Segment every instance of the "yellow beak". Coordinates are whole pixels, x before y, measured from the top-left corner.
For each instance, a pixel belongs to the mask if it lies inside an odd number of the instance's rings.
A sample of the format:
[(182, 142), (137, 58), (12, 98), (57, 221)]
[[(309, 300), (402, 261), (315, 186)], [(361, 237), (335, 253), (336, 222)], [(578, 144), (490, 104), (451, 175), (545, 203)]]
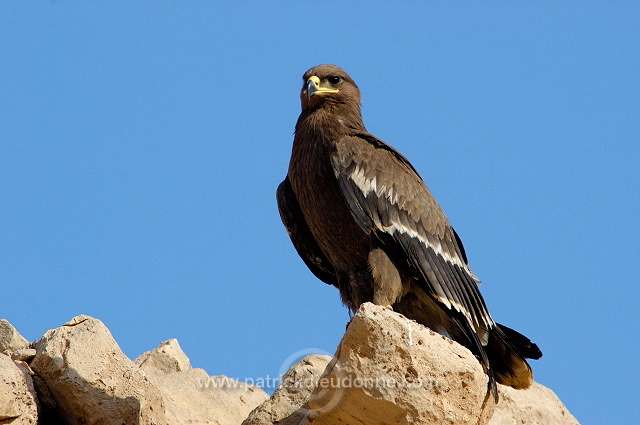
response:
[(340, 91), (337, 89), (331, 89), (324, 87), (320, 86), (321, 80), (316, 76), (311, 76), (306, 83), (306, 91), (307, 99), (309, 99), (316, 94), (320, 94), (320, 95), (328, 93), (337, 93)]

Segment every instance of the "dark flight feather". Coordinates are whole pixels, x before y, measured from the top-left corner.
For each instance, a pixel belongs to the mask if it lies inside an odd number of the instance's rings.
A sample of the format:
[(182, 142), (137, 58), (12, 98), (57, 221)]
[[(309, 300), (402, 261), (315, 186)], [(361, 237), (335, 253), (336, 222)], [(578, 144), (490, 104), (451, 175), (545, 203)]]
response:
[[(389, 147), (380, 148), (381, 142), (372, 143), (373, 137), (363, 138), (356, 136), (347, 136), (336, 142), (336, 151), (331, 158), (336, 179), (347, 182), (340, 185), (353, 217), (362, 228), (370, 228), (372, 223), (388, 222), (388, 226), (372, 229), (377, 233), (388, 233), (394, 240), (403, 237), (404, 253), (421, 265), (417, 272), (422, 272), (427, 292), (435, 293), (448, 308), (461, 312), (471, 320), (477, 332), (487, 331), (493, 324), (484, 303), (478, 304), (473, 292), (477, 292), (477, 285), (468, 283), (473, 275), (467, 268), (459, 247), (454, 242), (453, 232), (439, 206), (417, 173), (403, 161), (394, 161), (401, 156)], [(389, 196), (388, 187), (394, 187), (398, 194), (414, 194), (413, 199), (407, 198), (401, 208), (393, 193)], [(394, 181), (386, 182), (372, 171), (384, 169), (394, 176)], [(379, 217), (378, 201), (385, 201), (388, 217)], [(461, 268), (467, 277), (451, 274), (448, 263)], [(419, 217), (422, 232), (418, 232), (415, 221), (409, 219), (409, 215)], [(432, 215), (429, 220), (421, 219)], [(356, 166), (349, 163), (350, 158)]]
[(277, 196), (279, 211), (283, 222), (287, 230), (296, 250), (307, 266), (317, 278), (326, 283), (332, 285), (337, 286), (337, 282), (333, 268), (315, 241), (309, 230), (291, 187), (287, 178), (279, 186), (277, 190)]

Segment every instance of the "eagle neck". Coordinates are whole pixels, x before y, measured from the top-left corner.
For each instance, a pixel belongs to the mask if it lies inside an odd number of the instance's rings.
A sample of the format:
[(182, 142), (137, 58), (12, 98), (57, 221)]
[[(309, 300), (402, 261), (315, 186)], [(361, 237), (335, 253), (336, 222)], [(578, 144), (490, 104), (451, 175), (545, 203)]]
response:
[(359, 133), (366, 132), (359, 105), (350, 103), (326, 102), (319, 107), (308, 110), (303, 110), (298, 119), (296, 127), (294, 144), (301, 141), (325, 144), (335, 144), (336, 141), (345, 136)]

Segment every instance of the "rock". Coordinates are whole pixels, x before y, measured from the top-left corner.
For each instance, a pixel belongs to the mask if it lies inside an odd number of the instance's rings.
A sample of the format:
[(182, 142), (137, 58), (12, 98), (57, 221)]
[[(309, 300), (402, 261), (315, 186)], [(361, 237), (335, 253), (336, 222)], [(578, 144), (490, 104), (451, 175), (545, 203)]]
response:
[(29, 372), (25, 369), (20, 367), (13, 362), (9, 356), (0, 353), (0, 423), (5, 423), (13, 425), (36, 425), (38, 422), (38, 411), (37, 398), (32, 379)]
[(517, 425), (521, 424), (534, 425), (546, 425), (550, 424), (567, 425), (579, 425), (579, 423), (569, 412), (553, 391), (535, 382), (529, 390), (516, 390), (510, 387), (499, 385), (499, 389), (500, 401), (497, 406), (494, 414), (488, 425)]
[(182, 350), (177, 339), (171, 339), (160, 344), (154, 350), (148, 351), (142, 354), (135, 360), (135, 364), (139, 366), (146, 371), (153, 372), (161, 372), (168, 373), (191, 369), (190, 360)]
[(167, 420), (173, 425), (199, 424), (224, 425), (239, 425), (246, 416), (257, 406), (268, 398), (267, 394), (260, 388), (222, 376), (210, 376), (202, 369), (197, 368), (168, 374), (149, 375), (150, 379), (160, 388), (165, 403)]
[(83, 314), (81, 314), (76, 316), (71, 319), (66, 323), (63, 325), (70, 327), (75, 326), (85, 321), (90, 320), (98, 320), (96, 319), (91, 318), (93, 317)]
[(303, 409), (296, 413), (301, 407), (307, 403), (310, 396), (317, 386), (320, 377), (331, 360), (330, 356), (314, 354), (307, 356), (293, 366), (282, 376), (280, 385), (269, 399), (252, 411), (242, 425), (260, 425), (278, 423), (284, 425), (283, 419), (288, 418), (286, 423), (297, 424), (304, 418), (307, 412)]
[(38, 425), (66, 425), (67, 423), (61, 416), (57, 408), (57, 404), (45, 382), (41, 377), (34, 373), (32, 376), (33, 382), (38, 399), (39, 409), (38, 413), (39, 419)]
[(124, 355), (103, 322), (88, 316), (82, 315), (74, 318), (62, 327), (48, 331), (36, 345), (37, 354), (30, 364), (34, 371), (43, 379), (55, 400), (57, 412), (69, 424), (127, 424), (160, 425), (167, 424), (160, 392), (134, 363)]
[(370, 304), (363, 304), (354, 317), (338, 348), (336, 354), (321, 375), (322, 362), (313, 369), (297, 363), (286, 375), (299, 375), (301, 369), (320, 383), (310, 394), (307, 386), (297, 397), (290, 380), (284, 379), (272, 397), (251, 413), (243, 425), (271, 424), (292, 425), (356, 424), (360, 425), (405, 424), (482, 424), (497, 425), (536, 424), (577, 425), (578, 423), (551, 391), (536, 383), (530, 390), (518, 390), (499, 385), (500, 402), (495, 407), (492, 396), (487, 398), (488, 379), (479, 363), (468, 349), (392, 311)]
[(257, 406), (269, 397), (261, 388), (223, 376), (209, 376), (204, 369), (191, 368), (189, 359), (181, 349), (176, 339), (162, 342), (156, 349), (141, 354), (136, 361), (145, 371), (150, 379), (160, 390), (165, 404), (167, 421), (173, 425), (201, 424), (222, 425), (238, 425)]
[(0, 354), (0, 424), (65, 425), (77, 424), (134, 425), (276, 425), (382, 425), (387, 424), (580, 425), (551, 390), (537, 383), (526, 391), (498, 385), (500, 400), (497, 407), (488, 393), (488, 379), (476, 358), (464, 347), (390, 310), (367, 303), (358, 310), (333, 357), (317, 355), (307, 356), (288, 370), (270, 399), (261, 388), (223, 376), (210, 376), (202, 369), (193, 368), (176, 339), (165, 341), (153, 350), (144, 353), (133, 362), (124, 355), (103, 323), (86, 315), (77, 316), (60, 328), (48, 331), (33, 349), (6, 320), (0, 322), (0, 344), (8, 354)]
[(29, 348), (26, 348), (22, 349), (18, 349), (11, 353), (11, 358), (16, 361), (22, 361), (27, 362), (34, 358), (36, 354), (36, 350), (34, 349)]
[(322, 378), (318, 387), (309, 400), (309, 419), (314, 425), (342, 423), (355, 425), (393, 423), (420, 424), (485, 424), (490, 416), (494, 407), (493, 398), (488, 395), (488, 379), (480, 364), (469, 350), (399, 314), (367, 302), (361, 306), (348, 328), (333, 359)]
[(23, 337), (19, 333), (6, 319), (0, 319), (0, 353), (4, 352), (8, 354), (12, 352), (20, 349), (24, 349), (29, 347), (29, 342)]

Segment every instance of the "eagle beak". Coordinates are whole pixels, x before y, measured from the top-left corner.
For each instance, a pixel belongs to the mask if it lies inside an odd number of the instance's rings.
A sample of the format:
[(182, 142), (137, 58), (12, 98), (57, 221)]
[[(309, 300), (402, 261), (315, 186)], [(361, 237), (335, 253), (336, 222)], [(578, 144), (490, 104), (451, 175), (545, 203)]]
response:
[(312, 96), (318, 94), (322, 95), (328, 93), (337, 93), (340, 91), (337, 89), (329, 89), (321, 86), (319, 77), (315, 76), (311, 76), (306, 83), (306, 91), (307, 99), (310, 100)]

